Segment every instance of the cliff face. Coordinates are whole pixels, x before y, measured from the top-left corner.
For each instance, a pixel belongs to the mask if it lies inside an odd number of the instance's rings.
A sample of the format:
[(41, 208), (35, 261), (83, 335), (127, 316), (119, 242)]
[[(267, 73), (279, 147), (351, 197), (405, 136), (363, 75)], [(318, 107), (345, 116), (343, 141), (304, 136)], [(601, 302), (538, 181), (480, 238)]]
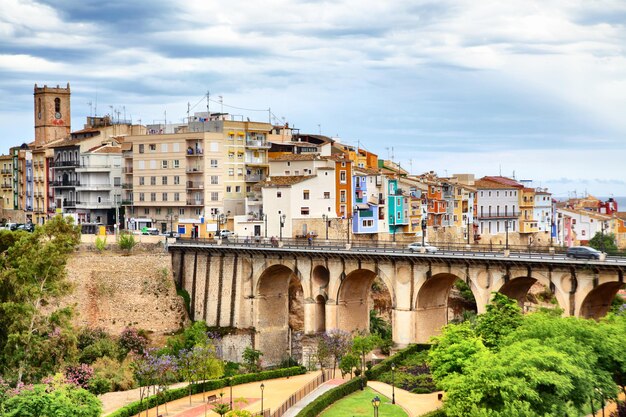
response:
[(74, 323), (78, 326), (99, 327), (112, 334), (118, 334), (128, 325), (151, 332), (158, 340), (159, 336), (177, 331), (188, 319), (182, 298), (177, 295), (171, 272), (171, 259), (168, 253), (135, 253), (129, 256), (106, 251), (102, 253), (82, 251), (72, 256), (67, 265), (68, 280), (74, 284), (73, 292), (59, 301), (60, 306), (74, 305), (75, 313)]

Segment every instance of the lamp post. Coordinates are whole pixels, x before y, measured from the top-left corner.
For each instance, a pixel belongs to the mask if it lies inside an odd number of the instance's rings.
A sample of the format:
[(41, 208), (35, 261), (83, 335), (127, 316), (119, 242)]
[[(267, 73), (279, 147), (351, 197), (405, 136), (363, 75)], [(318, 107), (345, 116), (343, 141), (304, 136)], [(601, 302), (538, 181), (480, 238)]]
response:
[[(349, 245), (350, 241), (350, 233), (352, 217), (351, 215), (347, 215), (347, 223), (348, 221), (347, 228), (347, 242)], [(394, 236), (395, 238), (395, 233)]]
[(392, 404), (395, 404), (395, 378), (394, 380), (395, 373), (395, 363), (392, 362), (391, 366), (392, 376)]
[(264, 411), (263, 404), (263, 394), (265, 386), (262, 382), (260, 386), (261, 394), (261, 415), (263, 415), (263, 409)]
[(221, 237), (220, 234), (221, 224), (223, 223), (225, 216), (223, 213), (221, 214), (219, 214), (217, 218), (217, 235)]
[(265, 224), (264, 233), (264, 237), (267, 238), (267, 215), (265, 212), (263, 215), (263, 219)]
[(470, 226), (469, 211), (467, 215), (466, 214), (467, 226), (467, 243), (469, 246), (470, 242)]
[(421, 223), (422, 235), (422, 247), (426, 246), (425, 245), (425, 236), (427, 228), (427, 219), (422, 219)]
[(232, 381), (230, 377), (226, 379), (229, 387), (230, 401), (229, 400), (230, 405), (230, 409), (233, 410), (233, 402), (232, 385)]
[(329, 219), (327, 215), (326, 214), (322, 214), (322, 218), (325, 224), (325, 240), (328, 240), (328, 223)]
[(282, 242), (282, 231), (285, 223), (286, 217), (286, 216), (287, 215), (283, 214), (279, 216), (280, 226), (279, 240)]
[(374, 417), (378, 417), (378, 409), (380, 405), (380, 398), (377, 396), (376, 396), (371, 400), (374, 411)]

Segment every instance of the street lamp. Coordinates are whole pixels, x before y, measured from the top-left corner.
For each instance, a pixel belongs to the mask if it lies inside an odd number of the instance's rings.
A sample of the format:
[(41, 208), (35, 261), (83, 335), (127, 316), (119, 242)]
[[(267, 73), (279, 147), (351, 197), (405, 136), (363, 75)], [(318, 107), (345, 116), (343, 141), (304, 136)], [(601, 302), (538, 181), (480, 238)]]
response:
[(469, 246), (470, 242), (470, 225), (469, 212), (466, 216), (467, 224), (467, 243)]
[(230, 408), (232, 411), (233, 407), (233, 402), (232, 385), (232, 381), (230, 377), (226, 379), (229, 387), (230, 393)]
[(374, 411), (374, 417), (378, 417), (378, 411), (380, 404), (380, 398), (377, 396), (376, 396), (371, 400)]
[(264, 237), (267, 238), (267, 215), (265, 212), (263, 215), (263, 219), (265, 223), (264, 233)]
[(427, 219), (422, 219), (421, 223), (422, 235), (422, 247), (426, 246), (425, 245), (425, 236), (427, 228)]
[(220, 231), (221, 225), (224, 221), (225, 216), (222, 212), (222, 214), (219, 214), (217, 220), (217, 235), (221, 237), (220, 235)]
[(261, 392), (261, 415), (263, 415), (263, 409), (264, 411), (263, 404), (263, 392), (265, 387), (263, 383), (262, 382), (260, 386)]
[[(349, 245), (350, 241), (350, 231), (351, 227), (352, 215), (350, 214), (348, 215), (347, 216), (347, 223), (348, 221), (347, 228), (347, 242)], [(395, 236), (395, 231), (394, 233), (394, 238)]]
[(282, 243), (282, 231), (285, 224), (286, 216), (287, 215), (283, 214), (279, 216), (280, 226), (280, 234), (279, 239)]
[(395, 404), (395, 382), (394, 378), (395, 372), (395, 363), (392, 362), (391, 366), (392, 382), (392, 404)]
[(328, 240), (328, 225), (329, 219), (327, 215), (326, 214), (322, 214), (322, 218), (325, 224), (325, 239)]

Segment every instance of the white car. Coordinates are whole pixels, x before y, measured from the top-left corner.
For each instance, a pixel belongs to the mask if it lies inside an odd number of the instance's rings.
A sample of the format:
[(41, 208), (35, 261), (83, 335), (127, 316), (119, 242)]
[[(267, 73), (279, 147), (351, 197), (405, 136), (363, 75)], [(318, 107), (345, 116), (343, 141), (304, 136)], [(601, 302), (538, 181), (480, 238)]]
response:
[(220, 229), (219, 236), (222, 238), (228, 238), (234, 235), (235, 234), (231, 231), (226, 229), (222, 229), (221, 231)]
[(423, 246), (421, 242), (416, 242), (409, 244), (407, 248), (413, 252), (422, 252), (423, 248), (425, 252), (430, 253), (436, 253), (438, 249), (434, 246), (432, 246), (427, 243), (426, 242)]

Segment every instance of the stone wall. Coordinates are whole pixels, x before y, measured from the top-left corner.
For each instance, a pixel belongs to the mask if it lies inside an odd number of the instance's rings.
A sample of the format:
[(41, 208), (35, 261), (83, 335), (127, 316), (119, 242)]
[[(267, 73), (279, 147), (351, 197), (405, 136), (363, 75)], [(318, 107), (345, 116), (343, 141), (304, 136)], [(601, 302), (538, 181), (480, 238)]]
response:
[(75, 305), (75, 326), (101, 327), (111, 334), (119, 334), (126, 326), (133, 326), (147, 331), (154, 335), (153, 340), (158, 340), (161, 336), (175, 332), (188, 322), (187, 314), (181, 297), (177, 295), (171, 272), (171, 256), (164, 252), (146, 252), (136, 251), (128, 257), (108, 250), (101, 253), (82, 250), (78, 252), (69, 259), (67, 267), (68, 279), (74, 286), (74, 292), (60, 300), (60, 306)]

